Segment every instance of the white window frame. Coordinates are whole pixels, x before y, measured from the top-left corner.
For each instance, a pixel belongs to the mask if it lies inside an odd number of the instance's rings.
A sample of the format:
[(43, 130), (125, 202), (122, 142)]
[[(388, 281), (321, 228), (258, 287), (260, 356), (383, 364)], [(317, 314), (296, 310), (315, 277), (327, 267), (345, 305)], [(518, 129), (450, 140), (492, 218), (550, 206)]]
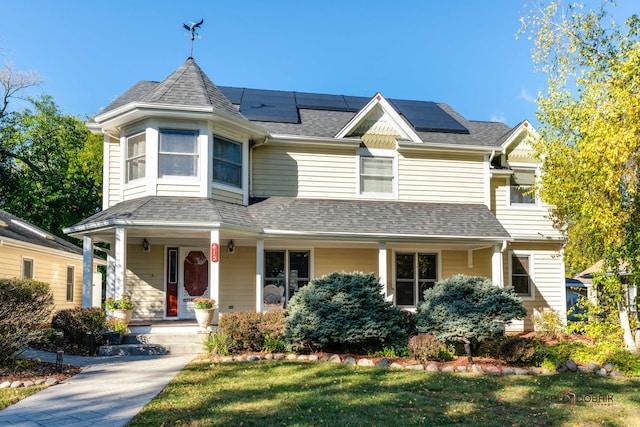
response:
[(508, 267), (508, 271), (509, 285), (513, 287), (513, 257), (527, 257), (529, 261), (529, 278), (530, 294), (516, 294), (523, 300), (535, 300), (535, 259), (534, 252), (528, 251), (509, 251)]
[[(125, 138), (125, 147), (124, 145), (125, 153), (125, 183), (133, 182), (145, 179), (147, 172), (147, 140), (146, 129), (139, 132), (133, 133)], [(144, 154), (133, 156), (129, 156), (129, 139), (141, 136), (144, 135)], [(139, 161), (140, 159), (144, 159), (145, 167), (145, 171), (143, 175), (137, 178), (130, 179), (129, 169), (129, 164), (134, 161)]]
[[(28, 257), (22, 257), (21, 262), (21, 278), (24, 279), (34, 279), (35, 277), (35, 262), (34, 258)], [(25, 274), (25, 261), (30, 262), (31, 264), (31, 276), (26, 278)]]
[[(534, 203), (513, 203), (511, 200), (511, 189), (512, 185), (511, 183), (512, 175), (507, 177), (507, 195), (506, 200), (509, 206), (516, 208), (523, 209), (540, 208), (541, 201), (536, 191), (533, 195), (534, 199)], [(532, 171), (534, 174), (534, 183), (538, 181), (539, 174), (540, 170), (539, 167), (528, 163), (513, 163), (509, 162), (509, 165), (512, 170), (521, 170)]]
[[(200, 158), (201, 149), (200, 148), (200, 133), (198, 129), (184, 129), (172, 127), (163, 127), (158, 129), (158, 133), (157, 150), (158, 154), (157, 163), (157, 174), (158, 180), (168, 181), (169, 180), (190, 180), (199, 179), (201, 171)], [(195, 153), (185, 153), (165, 152), (161, 151), (162, 143), (162, 135), (167, 132), (174, 132), (187, 134), (191, 134), (194, 136), (195, 146)], [(192, 175), (163, 175), (162, 168), (162, 156), (177, 156), (192, 157), (195, 167), (195, 173)]]
[(290, 275), (291, 277), (290, 268), (290, 252), (309, 252), (309, 260), (308, 264), (309, 274), (309, 278), (301, 278), (304, 279), (308, 279), (307, 284), (312, 281), (314, 277), (313, 272), (313, 265), (314, 253), (313, 249), (292, 247), (282, 248), (277, 247), (273, 248), (265, 248), (263, 255), (264, 259), (263, 287), (267, 285), (267, 278), (271, 278), (267, 273), (266, 252), (284, 252), (285, 256), (284, 263), (285, 275), (284, 279), (285, 283), (285, 306), (288, 305), (290, 298)]
[[(394, 301), (398, 307), (412, 308), (416, 307), (420, 300), (419, 289), (420, 279), (416, 277), (418, 270), (418, 259), (419, 255), (434, 255), (436, 258), (436, 277), (434, 281), (434, 284), (441, 280), (441, 274), (442, 270), (441, 265), (441, 251), (427, 250), (395, 250), (393, 256), (392, 274), (393, 282), (393, 289)], [(412, 305), (400, 305), (397, 301), (397, 284), (398, 280), (397, 275), (397, 255), (414, 255), (414, 276), (413, 280), (414, 300)]]
[[(214, 186), (228, 187), (232, 188), (236, 191), (241, 190), (244, 186), (244, 175), (246, 166), (244, 163), (244, 143), (232, 139), (224, 136), (214, 134), (212, 137), (213, 147), (211, 154), (212, 163), (212, 182)], [(216, 162), (221, 162), (240, 167), (240, 181), (237, 185), (232, 183), (216, 180), (213, 176), (214, 171), (216, 166)], [(238, 145), (240, 148), (241, 159), (239, 165), (225, 159), (215, 157), (215, 148), (216, 140), (221, 140), (225, 142)]]
[[(356, 153), (357, 170), (356, 185), (356, 196), (360, 198), (391, 199), (398, 199), (398, 154), (396, 150), (382, 149), (359, 148)], [(392, 189), (391, 193), (369, 192), (361, 192), (362, 185), (361, 160), (363, 158), (377, 158), (392, 159), (392, 170), (393, 176)]]
[[(66, 302), (73, 302), (75, 299), (75, 265), (68, 264), (66, 268)], [(69, 273), (71, 270), (71, 277), (69, 277)]]

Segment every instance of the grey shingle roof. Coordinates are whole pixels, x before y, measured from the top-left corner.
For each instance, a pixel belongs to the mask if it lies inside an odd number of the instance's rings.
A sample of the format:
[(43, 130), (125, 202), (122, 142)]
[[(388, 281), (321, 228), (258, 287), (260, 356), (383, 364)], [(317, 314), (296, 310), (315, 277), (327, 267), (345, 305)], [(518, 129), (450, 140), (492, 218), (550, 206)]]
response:
[(249, 206), (250, 213), (255, 222), (260, 224), (265, 230), (344, 235), (364, 235), (415, 236), (441, 238), (451, 237), (505, 239), (510, 238), (509, 234), (485, 205), (471, 204), (419, 203), (389, 201), (307, 199), (278, 197), (273, 197)]
[(483, 239), (507, 239), (511, 236), (484, 205), (468, 204), (418, 203), (390, 201), (311, 199), (273, 197), (246, 207), (235, 204), (203, 198), (179, 197), (149, 197), (123, 202), (97, 214), (71, 227), (68, 231), (72, 232), (114, 225), (172, 224), (177, 227), (197, 224), (242, 227), (253, 230), (257, 234), (267, 230), (271, 231), (340, 236), (364, 236), (369, 235), (399, 237)]
[[(46, 231), (18, 217), (0, 209), (0, 238), (6, 238), (41, 246), (48, 248), (76, 254), (82, 254), (82, 249), (77, 246)], [(37, 230), (40, 233), (35, 233), (26, 228), (19, 226), (18, 223), (24, 224), (33, 229)], [(43, 235), (51, 237), (49, 238), (43, 237)]]

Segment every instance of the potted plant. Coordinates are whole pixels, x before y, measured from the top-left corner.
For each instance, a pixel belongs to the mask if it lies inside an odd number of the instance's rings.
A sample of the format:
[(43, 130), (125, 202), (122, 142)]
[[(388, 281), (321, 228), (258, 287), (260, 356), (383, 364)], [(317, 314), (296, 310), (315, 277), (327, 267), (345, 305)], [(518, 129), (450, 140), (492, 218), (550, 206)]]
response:
[(124, 335), (127, 329), (127, 324), (123, 319), (112, 317), (114, 318), (107, 319), (107, 330), (105, 334), (106, 339), (108, 345), (118, 345), (122, 343)]
[(133, 311), (133, 304), (130, 299), (128, 295), (123, 295), (120, 299), (106, 298), (105, 304), (106, 308), (110, 311), (111, 317), (118, 319), (122, 319), (125, 325), (125, 331), (131, 319)]
[(215, 317), (216, 305), (216, 300), (209, 298), (202, 297), (200, 298), (194, 298), (194, 304), (196, 319), (200, 327), (208, 331), (212, 331), (210, 326), (213, 321)]

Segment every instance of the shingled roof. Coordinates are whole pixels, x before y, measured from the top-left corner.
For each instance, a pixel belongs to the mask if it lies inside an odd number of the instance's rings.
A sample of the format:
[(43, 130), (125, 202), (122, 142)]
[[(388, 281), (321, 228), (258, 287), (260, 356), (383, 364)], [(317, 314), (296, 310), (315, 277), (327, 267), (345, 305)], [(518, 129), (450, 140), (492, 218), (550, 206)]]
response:
[(502, 240), (511, 238), (509, 234), (486, 206), (473, 204), (422, 203), (387, 201), (308, 199), (281, 197), (272, 197), (246, 207), (241, 205), (206, 198), (149, 196), (138, 199), (122, 202), (83, 221), (65, 231), (72, 232), (122, 225), (141, 225), (162, 224), (176, 227), (200, 225), (244, 227), (258, 234), (291, 234), (296, 233), (308, 235), (360, 238), (375, 238), (381, 236), (401, 238), (406, 237), (439, 239), (454, 238), (459, 239)]
[(58, 250), (75, 254), (82, 254), (82, 249), (77, 246), (46, 231), (6, 211), (0, 209), (0, 239), (4, 238), (11, 239), (52, 249)]

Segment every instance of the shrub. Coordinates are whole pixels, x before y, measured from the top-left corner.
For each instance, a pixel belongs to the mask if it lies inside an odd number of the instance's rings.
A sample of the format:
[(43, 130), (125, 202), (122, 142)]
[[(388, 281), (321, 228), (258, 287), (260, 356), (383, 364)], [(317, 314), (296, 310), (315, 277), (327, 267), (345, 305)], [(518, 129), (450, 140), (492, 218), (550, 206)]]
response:
[(510, 287), (502, 288), (493, 285), (490, 279), (476, 276), (458, 275), (437, 283), (433, 288), (424, 291), (424, 302), (419, 306), (416, 321), (419, 331), (433, 334), (438, 339), (447, 343), (463, 342), (470, 362), (472, 353), (471, 348), (476, 347), (478, 343), (503, 333), (503, 325), (514, 319), (523, 319), (526, 315), (526, 310), (521, 300)]
[(214, 356), (227, 356), (230, 354), (230, 350), (232, 342), (231, 338), (223, 333), (220, 332), (216, 333), (212, 333), (202, 340), (203, 346), (209, 355)]
[(7, 279), (0, 279), (0, 364), (13, 362), (17, 352), (22, 351), (33, 337), (38, 325), (49, 321), (53, 306), (53, 297), (48, 284), (31, 280)]
[(563, 321), (558, 311), (552, 310), (547, 310), (543, 309), (540, 313), (535, 315), (533, 319), (534, 328), (543, 338), (552, 339), (559, 339), (564, 333), (564, 328)]
[(271, 340), (276, 340), (281, 337), (284, 320), (284, 310), (279, 310), (265, 313), (249, 312), (238, 312), (226, 313), (220, 318), (219, 331), (231, 338), (230, 352), (235, 353), (249, 351), (261, 351), (265, 346), (265, 337)]
[(410, 337), (407, 348), (411, 357), (423, 363), (430, 361), (445, 361), (453, 359), (452, 351), (448, 349), (446, 345), (430, 334), (425, 334), (423, 333)]
[(116, 310), (129, 310), (133, 309), (133, 304), (130, 299), (129, 295), (124, 295), (119, 299), (114, 299), (110, 297), (105, 300), (105, 305), (107, 309), (111, 311)]
[(299, 290), (290, 301), (284, 326), (284, 339), (287, 347), (295, 351), (320, 350), (328, 350), (366, 352), (379, 350), (391, 346), (406, 346), (407, 335), (405, 329), (406, 319), (399, 309), (386, 300), (381, 292), (381, 284), (374, 274), (352, 273), (332, 273), (314, 280)]
[(510, 364), (522, 366), (538, 366), (544, 359), (546, 355), (546, 349), (543, 343), (534, 338), (514, 337), (508, 337), (499, 344), (498, 353), (500, 359)]
[(65, 341), (74, 346), (82, 348), (89, 348), (91, 344), (91, 339), (95, 340), (99, 340), (103, 331), (107, 328), (106, 315), (104, 310), (100, 308), (74, 308), (59, 311), (53, 316), (52, 327), (63, 332)]

